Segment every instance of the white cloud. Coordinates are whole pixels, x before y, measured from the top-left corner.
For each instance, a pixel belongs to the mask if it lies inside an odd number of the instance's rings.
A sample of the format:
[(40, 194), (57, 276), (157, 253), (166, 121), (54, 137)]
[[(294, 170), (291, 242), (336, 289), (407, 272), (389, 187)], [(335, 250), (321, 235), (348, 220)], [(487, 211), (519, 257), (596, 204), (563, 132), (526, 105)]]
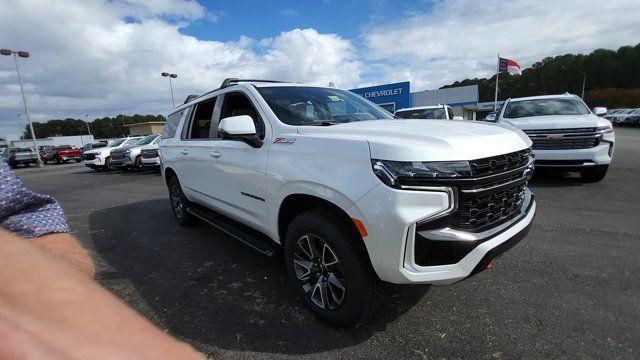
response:
[(366, 56), (369, 62), (378, 63), (381, 68), (376, 70), (376, 80), (412, 80), (412, 89), (432, 88), (448, 83), (470, 77), (490, 75), (495, 67), (497, 52), (527, 67), (544, 57), (568, 53), (587, 53), (599, 47), (611, 48), (638, 43), (638, 15), (640, 11), (640, 2), (633, 0), (602, 1), (598, 0), (565, 1), (545, 0), (513, 0), (506, 2), (502, 0), (473, 1), (469, 0), (437, 0), (429, 11), (411, 14), (402, 21), (395, 21), (384, 24), (371, 24), (363, 28), (363, 40), (366, 46)]
[(290, 17), (295, 17), (299, 15), (299, 13), (297, 10), (289, 8), (287, 8), (280, 11), (283, 16)]
[[(355, 85), (359, 81), (360, 65), (351, 42), (332, 34), (321, 34), (312, 29), (296, 29), (265, 40), (256, 40), (243, 36), (232, 42), (206, 41), (182, 34), (179, 29), (185, 22), (207, 18), (210, 13), (195, 1), (157, 0), (106, 1), (90, 0), (45, 1), (31, 0), (0, 0), (0, 43), (4, 47), (31, 51), (31, 57), (20, 61), (33, 120), (44, 120), (58, 117), (111, 116), (120, 113), (166, 113), (170, 107), (169, 83), (159, 75), (164, 71), (176, 72), (179, 76), (173, 83), (177, 101), (181, 102), (188, 94), (195, 94), (218, 87), (225, 77), (273, 78), (303, 82), (326, 84), (331, 81), (343, 86)], [(12, 60), (0, 57), (0, 134), (19, 131), (23, 127), (16, 122), (16, 113), (23, 111)]]

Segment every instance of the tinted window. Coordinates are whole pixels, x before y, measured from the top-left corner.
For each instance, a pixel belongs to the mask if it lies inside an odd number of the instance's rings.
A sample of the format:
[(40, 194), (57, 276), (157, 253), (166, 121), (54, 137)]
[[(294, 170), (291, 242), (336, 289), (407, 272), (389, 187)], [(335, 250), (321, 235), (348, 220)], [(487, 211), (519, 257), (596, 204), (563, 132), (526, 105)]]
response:
[(169, 115), (165, 124), (162, 135), (162, 139), (172, 138), (175, 136), (177, 128), (182, 117), (184, 110), (183, 110)]
[(225, 94), (224, 101), (221, 112), (220, 117), (221, 120), (228, 117), (234, 116), (247, 115), (251, 117), (255, 125), (256, 131), (260, 139), (264, 139), (264, 124), (260, 116), (248, 97), (245, 94), (236, 92), (237, 93), (229, 93)]
[(410, 110), (398, 111), (394, 114), (398, 117), (406, 119), (445, 119), (445, 113), (443, 108), (433, 108), (429, 109), (422, 109)]
[(588, 108), (580, 101), (576, 99), (564, 98), (557, 98), (553, 99), (548, 99), (526, 100), (509, 102), (507, 106), (503, 117), (508, 118), (517, 118), (537, 116), (564, 115), (582, 115), (589, 114)]
[(134, 139), (130, 139), (125, 142), (123, 146), (128, 146), (133, 145), (141, 139), (139, 138), (132, 138)]
[(134, 144), (137, 146), (140, 146), (149, 144), (158, 137), (156, 136), (158, 135), (149, 135), (145, 137), (144, 137)]
[(216, 98), (213, 98), (199, 103), (195, 105), (195, 109), (191, 121), (190, 130), (190, 134), (189, 138), (194, 139), (209, 139), (210, 133), (211, 123), (215, 106)]
[(284, 86), (280, 87), (264, 87), (258, 88), (259, 92), (282, 123), (293, 125), (321, 125), (329, 123), (341, 123), (394, 118), (391, 114), (362, 97), (351, 92), (337, 89), (294, 86)]

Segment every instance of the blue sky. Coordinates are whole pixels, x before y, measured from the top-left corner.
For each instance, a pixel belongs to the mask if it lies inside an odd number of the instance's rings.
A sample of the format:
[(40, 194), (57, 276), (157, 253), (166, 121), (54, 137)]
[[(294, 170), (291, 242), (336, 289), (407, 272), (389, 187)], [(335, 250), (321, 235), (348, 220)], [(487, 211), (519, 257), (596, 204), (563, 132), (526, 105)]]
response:
[(284, 31), (297, 28), (313, 28), (322, 33), (335, 33), (352, 40), (357, 40), (360, 34), (360, 26), (374, 24), (378, 22), (399, 21), (408, 14), (424, 11), (432, 6), (433, 1), (401, 1), (379, 0), (364, 1), (358, 0), (292, 1), (265, 1), (249, 0), (247, 1), (204, 1), (200, 2), (211, 14), (215, 21), (206, 18), (195, 22), (181, 30), (183, 33), (207, 40), (233, 41), (244, 35), (249, 37), (258, 39), (275, 36)]
[[(124, 0), (0, 0), (0, 47), (31, 51), (32, 57), (19, 60), (33, 121), (72, 117), (92, 119), (120, 114), (167, 114), (171, 101), (167, 79), (159, 75), (166, 71), (179, 74), (173, 85), (177, 100), (215, 88), (227, 77), (266, 78), (324, 85), (332, 82), (343, 89), (410, 80), (412, 91), (432, 89), (466, 78), (493, 76), (497, 52), (527, 68), (544, 57), (570, 53), (587, 53), (599, 48), (616, 49), (621, 46), (638, 44), (639, 0), (568, 0), (431, 0), (427, 1), (355, 0), (282, 1)], [(13, 63), (9, 57), (0, 57), (0, 137), (15, 137), (23, 132), (25, 118)]]

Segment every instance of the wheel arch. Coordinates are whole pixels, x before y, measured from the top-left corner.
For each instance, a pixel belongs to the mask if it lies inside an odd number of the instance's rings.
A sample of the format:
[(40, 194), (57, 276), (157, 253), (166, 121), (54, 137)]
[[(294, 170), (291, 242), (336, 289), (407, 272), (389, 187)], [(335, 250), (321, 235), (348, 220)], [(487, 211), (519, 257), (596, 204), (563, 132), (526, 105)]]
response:
[(166, 184), (168, 185), (169, 183), (169, 179), (172, 177), (177, 177), (177, 173), (171, 168), (170, 167), (166, 167), (164, 170), (164, 179)]
[(360, 234), (350, 215), (338, 205), (330, 201), (315, 195), (300, 193), (294, 193), (286, 196), (282, 201), (278, 210), (277, 225), (278, 236), (283, 246), (286, 235), (287, 228), (295, 217), (300, 214), (315, 208), (324, 207), (340, 215), (340, 217), (349, 222), (352, 226), (354, 233), (361, 238)]

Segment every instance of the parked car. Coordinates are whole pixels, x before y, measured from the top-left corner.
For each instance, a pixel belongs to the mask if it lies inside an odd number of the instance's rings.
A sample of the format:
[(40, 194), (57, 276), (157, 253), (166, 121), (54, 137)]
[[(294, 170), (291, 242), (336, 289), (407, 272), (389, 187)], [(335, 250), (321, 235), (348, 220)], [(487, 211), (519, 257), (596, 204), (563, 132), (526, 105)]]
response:
[(616, 114), (616, 120), (617, 124), (625, 126), (635, 126), (639, 125), (640, 115), (640, 109), (630, 109), (622, 113)]
[(142, 166), (146, 169), (150, 169), (154, 170), (159, 171), (161, 163), (158, 152), (158, 143), (161, 138), (151, 144), (143, 146), (142, 145), (140, 153), (141, 155), (141, 160)]
[(30, 166), (32, 164), (37, 164), (38, 155), (35, 149), (30, 147), (19, 147), (17, 148), (9, 148), (4, 150), (3, 156), (6, 160), (7, 164), (14, 168), (18, 167), (20, 165)]
[(159, 147), (163, 175), (169, 190), (171, 208), (179, 225), (189, 225), (196, 219), (203, 220), (267, 256), (274, 256), (282, 249), (290, 283), (317, 317), (335, 326), (351, 326), (376, 313), (384, 281), (401, 284), (453, 284), (487, 268), (494, 257), (508, 249), (525, 236), (532, 222), (536, 206), (527, 184), (532, 170), (531, 140), (521, 132), (510, 127), (474, 122), (394, 119), (391, 114), (356, 94), (334, 88), (268, 81), (226, 79), (220, 88), (200, 96), (191, 96), (169, 115)]
[(156, 144), (160, 137), (160, 135), (155, 134), (153, 135), (149, 135), (142, 138), (137, 142), (131, 145), (118, 148), (111, 150), (111, 166), (127, 171), (132, 169), (143, 170), (141, 151), (141, 147), (151, 144)]
[(86, 151), (99, 148), (105, 147), (109, 144), (107, 142), (101, 141), (100, 142), (90, 143), (84, 145), (81, 150), (82, 150), (83, 154)]
[(394, 113), (397, 117), (401, 118), (410, 119), (438, 119), (459, 120), (463, 120), (463, 118), (459, 116), (455, 116), (455, 114), (451, 106), (447, 105), (437, 105), (435, 106), (424, 106), (408, 108), (399, 109)]
[(114, 140), (105, 147), (90, 150), (85, 152), (83, 155), (85, 165), (93, 170), (112, 170), (111, 159), (110, 154), (112, 150), (132, 145), (141, 139), (141, 137), (138, 136), (134, 137), (128, 137)]
[(49, 162), (54, 162), (57, 164), (65, 163), (71, 161), (79, 162), (82, 161), (82, 151), (78, 148), (74, 146), (70, 145), (54, 145), (47, 148), (44, 152), (43, 160), (45, 164)]
[(579, 172), (585, 182), (596, 182), (601, 180), (605, 177), (614, 152), (615, 138), (611, 122), (599, 116), (606, 114), (606, 108), (595, 108), (593, 113), (579, 97), (571, 94), (565, 94), (507, 99), (496, 115), (495, 121), (500, 124), (507, 124), (523, 131), (532, 139), (536, 168), (544, 167)]

